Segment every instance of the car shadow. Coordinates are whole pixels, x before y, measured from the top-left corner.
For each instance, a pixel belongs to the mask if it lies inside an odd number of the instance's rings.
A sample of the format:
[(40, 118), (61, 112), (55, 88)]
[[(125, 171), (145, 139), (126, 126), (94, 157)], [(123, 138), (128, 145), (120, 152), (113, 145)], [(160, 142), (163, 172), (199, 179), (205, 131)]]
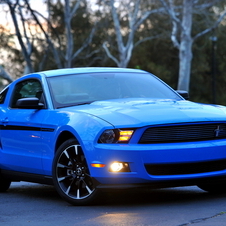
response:
[[(190, 203), (194, 201), (204, 201), (213, 199), (226, 198), (226, 194), (211, 194), (202, 190), (195, 186), (189, 187), (168, 188), (160, 189), (150, 189), (146, 188), (111, 190), (103, 192), (98, 200), (98, 202), (93, 205), (98, 206), (128, 206), (135, 205), (133, 206), (144, 205), (154, 205), (184, 203)], [(13, 183), (7, 193), (12, 197), (15, 196), (20, 197), (24, 200), (28, 199), (31, 200), (38, 200), (41, 202), (45, 201), (48, 202), (57, 202), (60, 206), (63, 203), (70, 205), (60, 198), (53, 186), (43, 185), (24, 182), (19, 183)]]
[(18, 198), (22, 197), (24, 201), (25, 200), (27, 199), (32, 200), (32, 199), (39, 200), (54, 201), (61, 200), (60, 196), (58, 194), (56, 191), (53, 186), (48, 185), (44, 185), (35, 183), (23, 182), (13, 182), (10, 187), (6, 194), (12, 198), (15, 196), (19, 197)]
[(162, 189), (147, 189), (143, 188), (127, 190), (119, 190), (117, 191), (104, 193), (104, 199), (100, 202), (102, 206), (103, 205), (130, 205), (128, 206), (135, 205), (148, 205), (152, 204), (153, 205), (184, 203), (188, 203), (200, 201), (204, 201), (214, 199), (226, 198), (226, 194), (212, 194), (204, 191), (195, 186), (191, 186), (189, 187), (166, 188)]

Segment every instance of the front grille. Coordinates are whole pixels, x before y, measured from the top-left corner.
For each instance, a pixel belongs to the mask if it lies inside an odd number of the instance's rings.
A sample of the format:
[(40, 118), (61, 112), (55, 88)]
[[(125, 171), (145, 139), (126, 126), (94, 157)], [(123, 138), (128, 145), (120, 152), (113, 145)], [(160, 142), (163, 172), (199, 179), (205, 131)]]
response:
[(218, 171), (225, 170), (226, 168), (226, 160), (218, 160), (216, 161), (211, 161), (195, 163), (166, 164), (146, 164), (145, 167), (148, 174), (153, 175), (159, 176), (162, 175), (180, 175), (191, 174), (204, 173)]
[(151, 127), (145, 130), (139, 141), (140, 144), (157, 143), (169, 143), (176, 142), (197, 141), (206, 140), (221, 139), (226, 138), (226, 124), (224, 123), (210, 123), (208, 124), (189, 124), (181, 125), (167, 126)]

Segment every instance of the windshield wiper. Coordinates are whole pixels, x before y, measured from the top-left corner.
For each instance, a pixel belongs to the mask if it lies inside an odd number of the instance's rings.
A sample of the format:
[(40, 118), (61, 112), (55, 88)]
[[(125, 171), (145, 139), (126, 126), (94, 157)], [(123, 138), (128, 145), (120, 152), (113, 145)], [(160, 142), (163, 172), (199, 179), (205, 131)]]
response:
[(89, 101), (76, 103), (70, 106), (73, 106), (84, 105), (93, 103), (95, 100), (91, 101)]
[(62, 105), (57, 107), (57, 109), (62, 108), (70, 107), (82, 105), (87, 105), (92, 103), (96, 101), (94, 99), (93, 101), (89, 101), (83, 102), (74, 103)]

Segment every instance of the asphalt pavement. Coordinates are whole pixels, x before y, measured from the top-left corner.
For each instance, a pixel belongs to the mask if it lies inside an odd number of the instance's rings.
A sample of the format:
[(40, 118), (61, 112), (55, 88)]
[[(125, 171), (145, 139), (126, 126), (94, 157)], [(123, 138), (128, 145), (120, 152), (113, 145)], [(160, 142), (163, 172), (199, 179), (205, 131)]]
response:
[(105, 194), (99, 204), (94, 206), (73, 206), (62, 200), (52, 186), (42, 185), (24, 182), (19, 183), (13, 183), (10, 189), (5, 193), (0, 193), (0, 226), (86, 226), (226, 226), (226, 195), (211, 195), (194, 186), (190, 187), (175, 188), (152, 190), (143, 189), (133, 190), (126, 190), (108, 193)]

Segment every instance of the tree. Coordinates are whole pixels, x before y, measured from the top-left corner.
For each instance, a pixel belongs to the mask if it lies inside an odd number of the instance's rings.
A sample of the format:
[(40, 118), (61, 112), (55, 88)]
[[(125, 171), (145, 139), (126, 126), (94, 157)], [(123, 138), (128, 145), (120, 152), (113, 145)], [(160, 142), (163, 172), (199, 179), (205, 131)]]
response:
[[(0, 26), (0, 41), (1, 45), (0, 58), (3, 62), (4, 57), (5, 59), (6, 52), (11, 50), (11, 48), (12, 48), (10, 44), (11, 44), (11, 36), (8, 30), (1, 25)], [(4, 67), (3, 65), (0, 65), (0, 77), (5, 80), (9, 83), (10, 83), (14, 80), (13, 79)]]
[[(7, 4), (11, 16), (15, 31), (15, 36), (17, 37), (25, 63), (24, 75), (35, 71), (34, 53), (39, 51), (41, 49), (38, 43), (41, 43), (43, 55), (38, 59), (39, 63), (39, 69), (42, 69), (46, 62), (50, 53), (57, 68), (69, 67), (73, 67), (76, 58), (88, 47), (91, 42), (95, 32), (95, 26), (93, 26), (87, 37), (82, 40), (82, 44), (76, 45), (76, 31), (72, 25), (73, 22), (76, 15), (80, 13), (82, 7), (85, 8), (86, 2), (85, 0), (64, 0), (64, 4), (60, 1), (52, 3), (52, 1), (48, 0), (49, 11), (50, 15), (47, 19), (39, 12), (32, 8), (29, 0), (7, 0), (3, 3)], [(53, 12), (51, 10), (54, 4), (61, 5), (63, 9), (62, 14), (64, 19), (64, 23), (60, 22), (64, 25), (63, 35), (59, 34), (51, 21)], [(33, 32), (35, 27), (37, 32)]]
[(71, 25), (73, 16), (74, 16), (79, 8), (80, 4), (81, 4), (82, 0), (78, 0), (77, 3), (76, 1), (72, 7), (70, 6), (70, 2), (69, 0), (65, 0), (64, 3), (64, 12), (65, 30), (67, 43), (66, 44), (65, 63), (65, 67), (72, 67), (72, 63), (75, 58), (90, 44), (93, 38), (95, 30), (95, 25), (92, 29), (90, 33), (88, 38), (84, 41), (83, 45), (81, 45), (75, 52), (74, 47), (74, 39)]
[[(104, 40), (103, 47), (109, 58), (110, 58), (115, 62), (118, 67), (127, 67), (132, 55), (133, 49), (138, 45), (143, 42), (158, 37), (154, 36), (145, 37), (135, 42), (135, 35), (138, 30), (144, 21), (152, 14), (161, 12), (165, 9), (161, 8), (155, 8), (148, 2), (145, 9), (141, 9), (141, 4), (142, 0), (124, 1), (120, 1), (120, 5), (116, 7), (116, 0), (103, 0), (104, 5), (109, 8), (113, 21), (115, 34), (117, 43), (118, 57), (114, 56), (112, 52), (109, 47), (111, 44)], [(127, 22), (127, 25), (124, 23)]]
[(7, 71), (1, 66), (0, 67), (0, 77), (1, 77), (6, 80), (7, 80), (10, 84), (13, 80)]
[(179, 69), (178, 90), (184, 90), (188, 91), (189, 89), (191, 69), (192, 53), (192, 46), (195, 40), (204, 35), (208, 33), (218, 26), (226, 14), (226, 10), (221, 13), (215, 21), (215, 22), (205, 29), (197, 33), (192, 35), (192, 22), (193, 14), (198, 12), (196, 11), (202, 12), (200, 11), (209, 9), (217, 4), (223, 0), (210, 0), (206, 1), (196, 0), (183, 0), (182, 4), (175, 4), (179, 1), (171, 0), (159, 0), (165, 8), (169, 15), (172, 21), (172, 28), (171, 39), (174, 45), (179, 51)]
[[(31, 39), (28, 36), (27, 32), (26, 25), (25, 26), (26, 21), (22, 11), (22, 7), (24, 7), (21, 5), (19, 0), (16, 0), (14, 4), (11, 0), (5, 0), (5, 3), (8, 5), (12, 19), (14, 26), (16, 35), (21, 48), (24, 59), (26, 63), (24, 74), (31, 73), (34, 71), (31, 59), (32, 48), (33, 46)], [(19, 26), (19, 21), (18, 16), (19, 16), (21, 21), (22, 27), (22, 31)], [(18, 11), (18, 15), (17, 14)]]

